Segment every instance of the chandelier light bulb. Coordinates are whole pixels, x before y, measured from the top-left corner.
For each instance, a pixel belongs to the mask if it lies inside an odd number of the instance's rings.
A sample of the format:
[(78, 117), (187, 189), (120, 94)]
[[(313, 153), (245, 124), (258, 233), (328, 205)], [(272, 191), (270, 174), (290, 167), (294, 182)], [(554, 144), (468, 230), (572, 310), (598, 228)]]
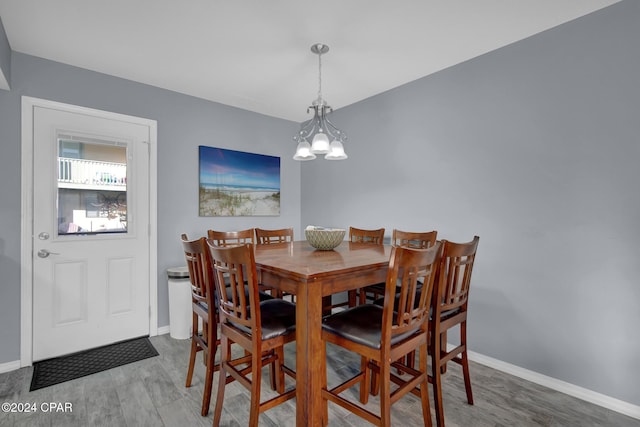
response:
[(319, 132), (314, 137), (311, 146), (311, 152), (315, 154), (327, 154), (330, 150), (330, 146), (329, 139), (325, 133)]
[(304, 161), (316, 159), (316, 155), (311, 152), (311, 146), (306, 140), (302, 140), (298, 145), (295, 155), (293, 157), (294, 160)]
[(330, 145), (330, 151), (324, 158), (328, 160), (343, 160), (348, 158), (344, 150), (343, 144), (337, 140), (333, 140)]

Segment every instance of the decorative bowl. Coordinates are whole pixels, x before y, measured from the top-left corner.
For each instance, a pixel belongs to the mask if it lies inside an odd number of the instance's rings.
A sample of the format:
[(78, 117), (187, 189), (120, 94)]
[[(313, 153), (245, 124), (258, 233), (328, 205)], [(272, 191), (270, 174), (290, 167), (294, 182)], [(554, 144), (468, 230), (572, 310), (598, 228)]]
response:
[(346, 231), (345, 229), (314, 228), (307, 228), (305, 231), (305, 237), (309, 244), (313, 247), (320, 250), (331, 250), (338, 246), (343, 241)]

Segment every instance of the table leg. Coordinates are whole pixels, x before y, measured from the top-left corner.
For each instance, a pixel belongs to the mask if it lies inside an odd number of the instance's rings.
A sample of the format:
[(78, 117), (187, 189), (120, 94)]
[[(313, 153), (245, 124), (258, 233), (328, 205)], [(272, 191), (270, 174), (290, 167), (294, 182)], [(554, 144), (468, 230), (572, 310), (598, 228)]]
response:
[(321, 359), (321, 353), (322, 339), (321, 335), (322, 309), (322, 296), (321, 292), (322, 286), (318, 283), (305, 283), (299, 283), (296, 304), (296, 418), (296, 426), (301, 427), (322, 427), (322, 412), (321, 383), (322, 365), (327, 362)]

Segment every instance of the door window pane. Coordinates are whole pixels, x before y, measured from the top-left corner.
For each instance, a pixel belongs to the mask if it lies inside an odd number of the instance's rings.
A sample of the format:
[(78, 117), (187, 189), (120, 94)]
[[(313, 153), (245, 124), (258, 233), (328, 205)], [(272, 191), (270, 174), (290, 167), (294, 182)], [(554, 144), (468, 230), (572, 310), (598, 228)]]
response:
[(108, 142), (80, 142), (59, 137), (58, 178), (58, 235), (121, 233), (127, 233), (127, 154), (125, 146)]

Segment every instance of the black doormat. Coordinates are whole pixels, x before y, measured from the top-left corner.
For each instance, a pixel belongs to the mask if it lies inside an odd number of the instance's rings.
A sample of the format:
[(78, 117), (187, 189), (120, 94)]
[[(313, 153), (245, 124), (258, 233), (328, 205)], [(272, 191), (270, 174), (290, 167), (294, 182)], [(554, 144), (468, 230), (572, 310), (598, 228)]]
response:
[(32, 391), (75, 379), (158, 355), (158, 353), (146, 336), (84, 351), (64, 356), (41, 361), (34, 363), (33, 374), (30, 389)]

